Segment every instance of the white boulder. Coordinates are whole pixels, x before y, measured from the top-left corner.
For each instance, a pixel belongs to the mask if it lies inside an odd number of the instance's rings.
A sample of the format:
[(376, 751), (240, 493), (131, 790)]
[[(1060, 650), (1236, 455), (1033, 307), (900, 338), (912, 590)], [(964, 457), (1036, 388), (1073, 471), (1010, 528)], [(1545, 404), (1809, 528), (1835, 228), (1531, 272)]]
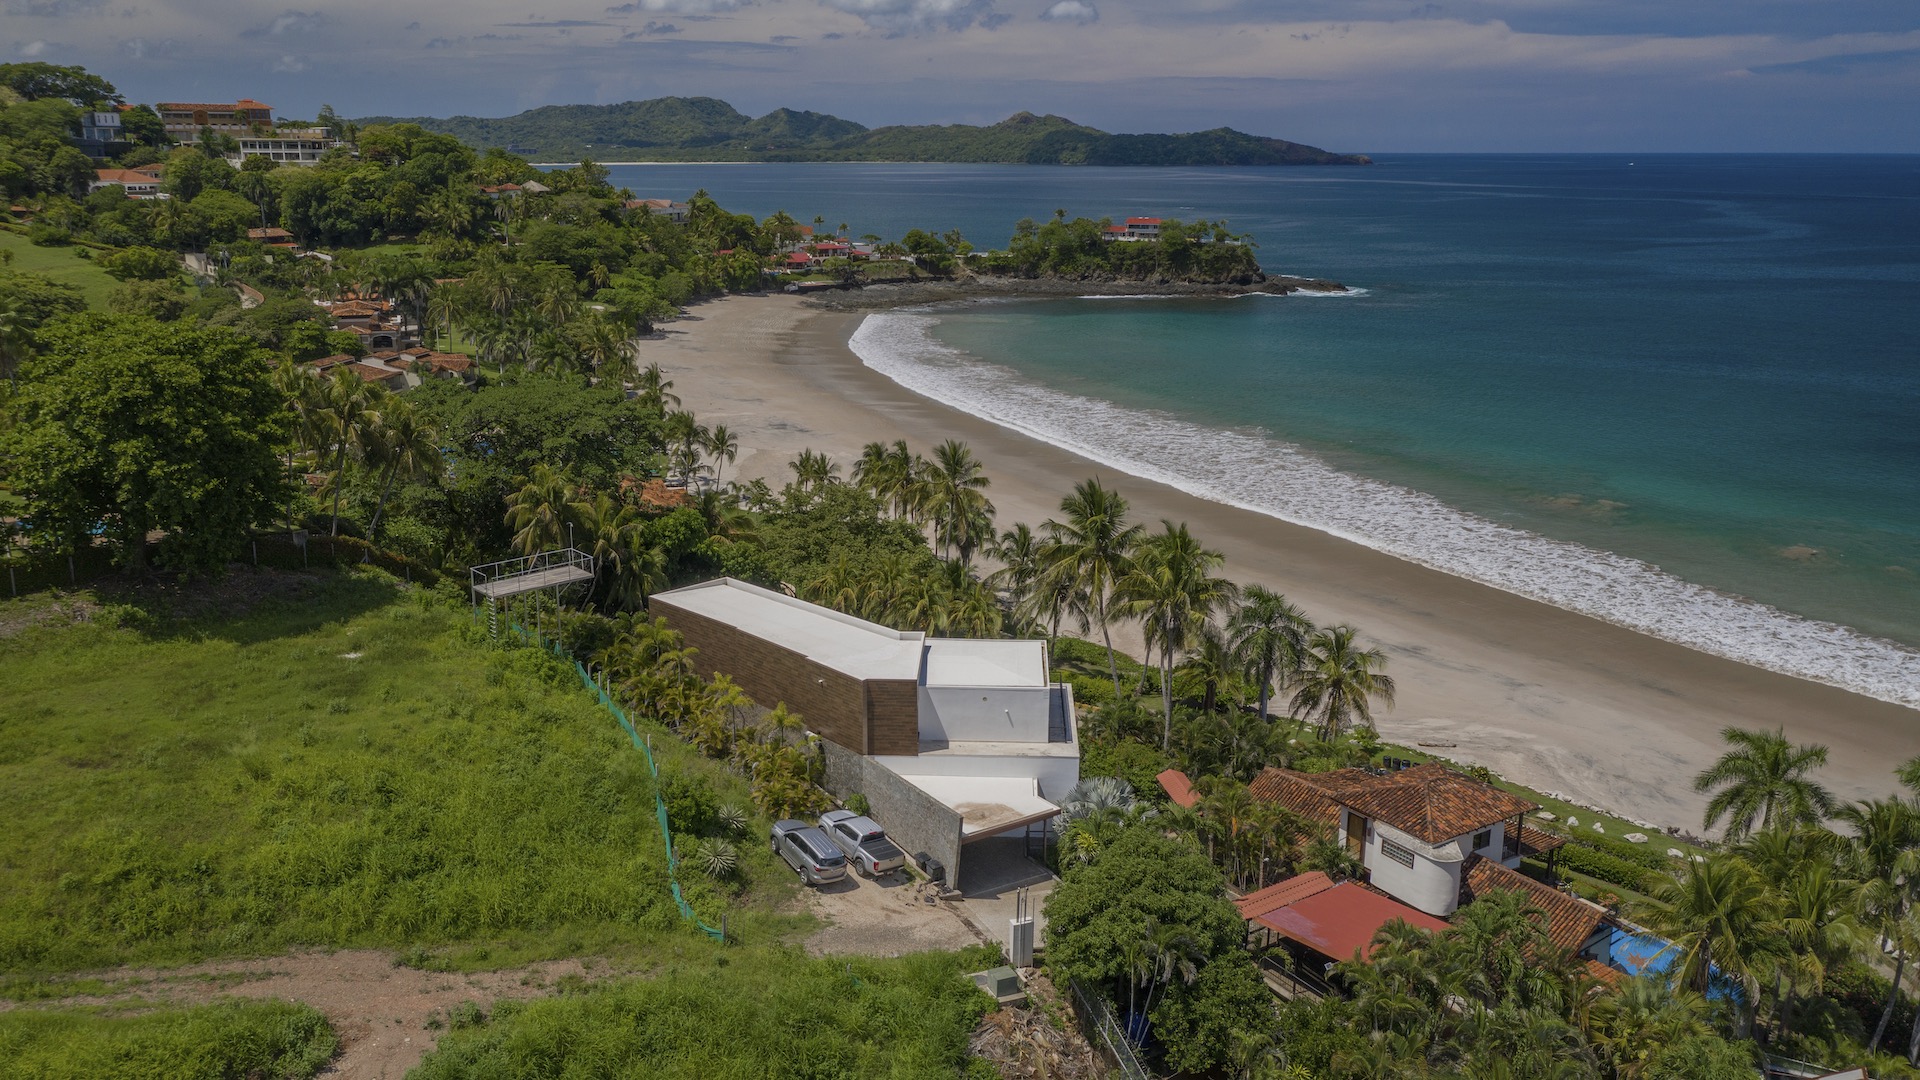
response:
[(1646, 843), (1648, 839), (1646, 835), (1638, 832), (1630, 833), (1624, 835), (1624, 839), (1631, 843), (1638, 844), (1642, 844)]

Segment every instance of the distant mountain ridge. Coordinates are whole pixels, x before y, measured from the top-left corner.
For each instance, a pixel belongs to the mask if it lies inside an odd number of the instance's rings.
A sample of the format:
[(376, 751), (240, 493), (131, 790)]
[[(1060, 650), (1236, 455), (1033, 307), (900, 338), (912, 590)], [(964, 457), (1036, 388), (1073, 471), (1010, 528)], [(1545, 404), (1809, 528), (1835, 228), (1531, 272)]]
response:
[(1188, 134), (1112, 134), (1059, 117), (1022, 112), (994, 125), (894, 125), (874, 129), (827, 114), (781, 108), (755, 119), (711, 97), (671, 97), (607, 105), (544, 106), (503, 118), (366, 117), (359, 124), (408, 122), (453, 136), (477, 148), (505, 147), (539, 160), (776, 161), (887, 161), (1093, 165), (1370, 165), (1367, 156), (1335, 153), (1280, 139), (1251, 135), (1226, 127)]

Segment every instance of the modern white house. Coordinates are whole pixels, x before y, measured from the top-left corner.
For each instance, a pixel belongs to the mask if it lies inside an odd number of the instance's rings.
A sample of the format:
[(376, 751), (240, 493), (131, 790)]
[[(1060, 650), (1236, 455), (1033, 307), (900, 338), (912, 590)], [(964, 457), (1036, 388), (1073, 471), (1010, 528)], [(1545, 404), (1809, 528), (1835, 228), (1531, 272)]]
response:
[(865, 794), (878, 818), (911, 854), (929, 853), (958, 880), (961, 845), (994, 836), (1018, 835), (1060, 813), (1060, 803), (1078, 782), (1080, 757), (1070, 685), (1052, 682), (1046, 641), (932, 638), (916, 631), (899, 631), (738, 580), (724, 578), (653, 595), (649, 607), (696, 649), (695, 662), (706, 673), (725, 672), (763, 707), (785, 702), (825, 743), (828, 787), (839, 795)]
[(238, 168), (248, 158), (263, 158), (282, 164), (309, 166), (317, 164), (327, 151), (341, 144), (328, 128), (271, 128), (237, 136), (237, 153), (226, 155), (228, 163)]

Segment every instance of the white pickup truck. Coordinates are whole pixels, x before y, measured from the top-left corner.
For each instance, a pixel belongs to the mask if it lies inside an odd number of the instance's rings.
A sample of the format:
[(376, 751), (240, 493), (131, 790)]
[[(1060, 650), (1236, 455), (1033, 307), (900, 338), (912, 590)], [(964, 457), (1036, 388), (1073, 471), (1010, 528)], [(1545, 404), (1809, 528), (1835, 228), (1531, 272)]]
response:
[(834, 810), (822, 815), (819, 820), (820, 827), (845, 854), (858, 872), (870, 877), (875, 877), (903, 867), (906, 859), (904, 851), (890, 840), (882, 828), (873, 820), (846, 810)]

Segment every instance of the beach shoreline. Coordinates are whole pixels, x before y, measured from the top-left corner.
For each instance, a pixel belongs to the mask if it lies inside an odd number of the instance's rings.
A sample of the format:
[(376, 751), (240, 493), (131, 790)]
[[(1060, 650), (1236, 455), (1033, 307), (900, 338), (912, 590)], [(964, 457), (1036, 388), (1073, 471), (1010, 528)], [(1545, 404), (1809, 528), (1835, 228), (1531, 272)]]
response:
[(1782, 727), (1792, 740), (1828, 744), (1832, 759), (1821, 777), (1842, 797), (1882, 796), (1895, 789), (1891, 768), (1920, 749), (1920, 711), (1713, 656), (1404, 560), (1316, 530), (1205, 499), (1106, 467), (919, 395), (866, 367), (847, 345), (866, 312), (821, 311), (793, 296), (734, 297), (699, 305), (642, 348), (641, 362), (660, 362), (684, 403), (707, 423), (726, 423), (740, 438), (740, 457), (727, 476), (785, 482), (788, 462), (804, 448), (825, 452), (847, 468), (865, 443), (903, 438), (921, 452), (949, 436), (970, 443), (992, 478), (998, 525), (1038, 523), (1056, 512), (1059, 498), (1081, 479), (1099, 474), (1131, 500), (1136, 521), (1185, 520), (1205, 543), (1225, 553), (1227, 575), (1284, 591), (1321, 623), (1350, 622), (1387, 650), (1400, 690), (1398, 704), (1378, 718), (1382, 738), (1399, 743), (1452, 743), (1447, 756), (1487, 766), (1517, 782), (1659, 825), (1698, 832), (1705, 798), (1692, 791), (1691, 778), (1720, 753), (1721, 727)]

